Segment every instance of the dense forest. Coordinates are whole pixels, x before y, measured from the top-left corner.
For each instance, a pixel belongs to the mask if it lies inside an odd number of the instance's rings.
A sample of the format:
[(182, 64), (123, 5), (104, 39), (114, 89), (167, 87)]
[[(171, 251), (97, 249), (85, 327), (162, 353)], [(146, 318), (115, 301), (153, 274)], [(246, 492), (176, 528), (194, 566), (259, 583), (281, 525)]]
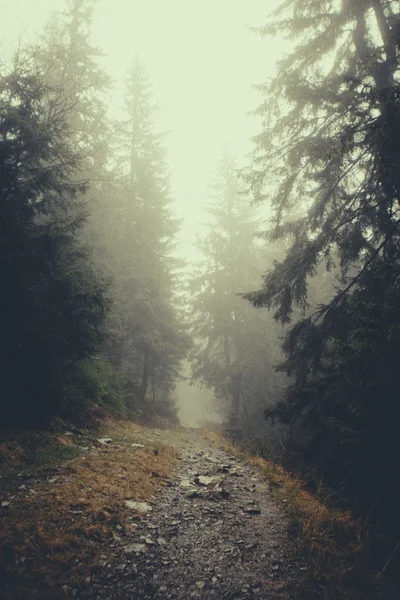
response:
[(254, 113), (260, 125), (247, 162), (235, 159), (228, 149), (222, 153), (204, 203), (205, 222), (198, 237), (199, 260), (187, 264), (177, 248), (180, 221), (174, 210), (168, 168), (167, 138), (155, 127), (156, 104), (145, 68), (146, 56), (133, 58), (126, 80), (120, 120), (108, 113), (108, 98), (114, 82), (101, 66), (101, 53), (90, 41), (94, 6), (87, 0), (71, 0), (62, 14), (55, 14), (34, 46), (20, 47), (11, 60), (0, 65), (0, 330), (0, 416), (2, 429), (47, 426), (56, 416), (83, 426), (106, 412), (123, 418), (178, 423), (175, 390), (189, 360), (191, 384), (211, 389), (227, 435), (305, 477), (313, 490), (324, 490), (332, 505), (348, 509), (369, 523), (377, 546), (397, 552), (400, 529), (397, 507), (398, 423), (400, 418), (398, 357), (400, 352), (400, 3), (396, 0), (288, 0), (253, 35), (285, 37), (291, 48), (277, 65), (275, 77), (258, 85), (259, 104)]
[(146, 73), (137, 58), (127, 76), (124, 114), (120, 123), (110, 122), (106, 107), (109, 78), (96, 63), (97, 51), (89, 43), (91, 12), (89, 3), (79, 0), (70, 3), (68, 12), (51, 20), (37, 47), (19, 50), (12, 63), (3, 67), (1, 90), (1, 278), (3, 282), (1, 364), (3, 425), (42, 424), (55, 415), (84, 420), (89, 404), (93, 402), (117, 414), (134, 416), (153, 411), (174, 417), (172, 392), (181, 361), (190, 346), (176, 292), (179, 267), (172, 253), (178, 222), (170, 210), (170, 200), (162, 137), (154, 131), (152, 117), (155, 107)]

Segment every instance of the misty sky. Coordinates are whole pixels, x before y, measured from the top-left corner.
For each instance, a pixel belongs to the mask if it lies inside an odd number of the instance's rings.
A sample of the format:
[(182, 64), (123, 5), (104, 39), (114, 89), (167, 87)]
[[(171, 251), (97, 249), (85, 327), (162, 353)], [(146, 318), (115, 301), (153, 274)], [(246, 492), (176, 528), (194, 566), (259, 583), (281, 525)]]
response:
[[(182, 234), (187, 252), (197, 230), (196, 223), (204, 219), (200, 208), (207, 203), (208, 187), (222, 148), (226, 148), (241, 161), (250, 148), (249, 138), (260, 130), (257, 121), (246, 114), (258, 105), (260, 95), (251, 88), (253, 84), (261, 83), (273, 74), (275, 61), (282, 53), (282, 44), (277, 40), (262, 39), (245, 27), (264, 25), (267, 15), (279, 4), (277, 0), (136, 0), (97, 0), (92, 42), (104, 52), (104, 66), (117, 83), (110, 109), (115, 114), (122, 106), (123, 81), (132, 58), (138, 53), (149, 74), (160, 111), (157, 117), (157, 128), (168, 133), (166, 142), (169, 152), (172, 191), (177, 214), (185, 220)], [(19, 35), (24, 41), (33, 42), (53, 10), (62, 10), (65, 4), (64, 0), (12, 0), (2, 12), (0, 31), (3, 48), (16, 47)]]

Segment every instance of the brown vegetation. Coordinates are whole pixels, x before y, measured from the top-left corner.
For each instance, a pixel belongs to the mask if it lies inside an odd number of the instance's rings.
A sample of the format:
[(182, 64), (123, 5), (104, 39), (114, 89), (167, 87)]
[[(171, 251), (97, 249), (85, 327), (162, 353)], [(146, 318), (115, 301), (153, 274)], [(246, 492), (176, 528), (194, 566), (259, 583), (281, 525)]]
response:
[[(173, 468), (176, 456), (170, 448), (149, 442), (142, 448), (131, 447), (141, 429), (137, 425), (112, 423), (113, 430), (107, 434), (122, 440), (93, 450), (66, 463), (59, 477), (38, 480), (33, 489), (21, 494), (17, 494), (8, 507), (2, 510), (0, 522), (0, 536), (4, 542), (1, 558), (1, 570), (3, 575), (12, 585), (15, 595), (15, 584), (41, 587), (39, 598), (63, 596), (62, 586), (66, 584), (73, 587), (89, 583), (91, 577), (107, 563), (107, 550), (113, 539), (126, 535), (134, 530), (138, 515), (125, 507), (125, 500), (151, 500), (158, 487), (166, 484)], [(35, 597), (32, 591), (25, 594), (22, 588), (18, 598)], [(59, 442), (71, 443), (70, 438), (64, 436)]]
[(299, 553), (306, 559), (310, 566), (305, 586), (304, 597), (308, 598), (317, 597), (328, 598), (332, 597), (353, 599), (385, 597), (375, 590), (376, 582), (366, 568), (367, 556), (367, 530), (350, 512), (331, 508), (315, 495), (308, 491), (304, 482), (298, 477), (289, 473), (281, 466), (263, 458), (249, 455), (245, 448), (233, 443), (216, 427), (202, 432), (207, 439), (225, 450), (244, 459), (258, 469), (269, 483), (271, 491), (281, 502), (290, 518), (289, 533), (295, 538)]

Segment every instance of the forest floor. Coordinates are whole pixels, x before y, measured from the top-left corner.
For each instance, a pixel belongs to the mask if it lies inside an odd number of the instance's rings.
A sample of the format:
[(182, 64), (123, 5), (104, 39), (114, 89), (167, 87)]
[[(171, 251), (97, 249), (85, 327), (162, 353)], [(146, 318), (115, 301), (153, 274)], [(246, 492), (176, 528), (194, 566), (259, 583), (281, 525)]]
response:
[[(306, 575), (307, 566), (300, 562), (287, 532), (289, 522), (282, 504), (277, 502), (257, 466), (242, 460), (233, 451), (216, 447), (197, 430), (179, 428), (174, 430), (149, 429), (131, 424), (115, 424), (104, 434), (94, 439), (77, 433), (65, 432), (59, 438), (61, 444), (76, 449), (77, 456), (59, 466), (42, 466), (35, 470), (18, 467), (4, 471), (0, 481), (0, 536), (3, 541), (0, 566), (0, 597), (6, 600), (85, 598), (104, 600), (189, 599), (286, 599), (298, 597), (296, 590)], [(5, 454), (18, 451), (4, 444), (0, 449)]]

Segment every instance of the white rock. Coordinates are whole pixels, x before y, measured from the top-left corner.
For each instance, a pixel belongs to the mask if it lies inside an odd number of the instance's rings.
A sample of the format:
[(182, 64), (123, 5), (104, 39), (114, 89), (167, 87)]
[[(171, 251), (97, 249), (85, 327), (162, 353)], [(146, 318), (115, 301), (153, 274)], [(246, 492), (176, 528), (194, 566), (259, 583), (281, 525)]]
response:
[(199, 476), (195, 478), (195, 482), (199, 485), (206, 486), (208, 486), (216, 484), (220, 482), (220, 478), (211, 476)]
[(155, 541), (151, 538), (149, 537), (145, 537), (144, 539), (146, 544), (149, 545), (155, 545)]
[(147, 549), (145, 544), (134, 543), (124, 548), (124, 552), (129, 553), (142, 553), (146, 552), (146, 548)]
[(144, 502), (140, 502), (128, 500), (125, 501), (125, 506), (130, 509), (134, 510), (141, 513), (146, 513), (152, 511), (152, 508), (148, 503)]
[(131, 447), (138, 448), (143, 448), (146, 447), (142, 444), (138, 443), (133, 443), (132, 442)]
[(179, 485), (179, 487), (180, 487), (184, 489), (193, 489), (194, 487), (193, 483), (187, 479), (183, 479)]

